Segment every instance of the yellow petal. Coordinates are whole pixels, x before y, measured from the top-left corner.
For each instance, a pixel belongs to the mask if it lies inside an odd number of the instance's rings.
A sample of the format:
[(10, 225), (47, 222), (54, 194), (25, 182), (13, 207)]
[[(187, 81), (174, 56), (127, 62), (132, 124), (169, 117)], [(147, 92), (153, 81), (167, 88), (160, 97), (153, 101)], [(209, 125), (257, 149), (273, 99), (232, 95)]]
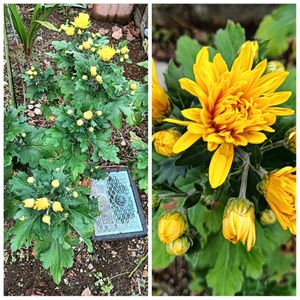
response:
[(198, 140), (201, 138), (201, 135), (191, 134), (188, 132), (187, 132), (184, 134), (178, 139), (173, 148), (173, 152), (177, 154), (187, 149), (188, 148)]
[(234, 155), (234, 146), (231, 144), (223, 143), (215, 152), (211, 160), (209, 168), (209, 181), (210, 183), (212, 188), (216, 188), (224, 183), (229, 173), (232, 163)]
[(194, 121), (198, 123), (201, 123), (201, 113), (202, 109), (198, 108), (190, 108), (188, 109), (182, 110), (181, 112), (184, 117), (190, 120)]
[(172, 123), (184, 126), (187, 126), (192, 122), (188, 121), (184, 121), (168, 118), (167, 118), (162, 121)]
[(191, 94), (197, 97), (198, 97), (199, 100), (203, 108), (203, 106), (204, 106), (202, 101), (206, 98), (206, 95), (197, 83), (187, 78), (183, 78), (179, 80), (179, 81), (181, 88), (187, 91)]
[(203, 126), (197, 123), (190, 123), (187, 128), (188, 132), (192, 134), (201, 135), (202, 135), (203, 131)]
[(245, 132), (241, 134), (244, 138), (246, 138), (249, 143), (255, 144), (259, 144), (265, 141), (267, 138), (264, 133), (252, 131), (248, 131), (250, 132)]
[(292, 115), (294, 114), (294, 110), (293, 110), (289, 108), (276, 107), (272, 107), (268, 109), (268, 113), (269, 112), (278, 116), (287, 116)]

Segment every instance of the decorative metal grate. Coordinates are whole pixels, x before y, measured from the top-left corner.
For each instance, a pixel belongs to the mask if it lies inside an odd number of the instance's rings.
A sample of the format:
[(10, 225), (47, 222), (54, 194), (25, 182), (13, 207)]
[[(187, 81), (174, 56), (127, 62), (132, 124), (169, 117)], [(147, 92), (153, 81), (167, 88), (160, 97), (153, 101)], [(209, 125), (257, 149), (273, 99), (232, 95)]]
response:
[(95, 240), (114, 240), (137, 237), (146, 235), (147, 231), (145, 219), (136, 186), (133, 181), (127, 168), (122, 167), (117, 169), (107, 169), (108, 175), (104, 180), (93, 180), (92, 187), (91, 196), (98, 199), (100, 214), (95, 223)]

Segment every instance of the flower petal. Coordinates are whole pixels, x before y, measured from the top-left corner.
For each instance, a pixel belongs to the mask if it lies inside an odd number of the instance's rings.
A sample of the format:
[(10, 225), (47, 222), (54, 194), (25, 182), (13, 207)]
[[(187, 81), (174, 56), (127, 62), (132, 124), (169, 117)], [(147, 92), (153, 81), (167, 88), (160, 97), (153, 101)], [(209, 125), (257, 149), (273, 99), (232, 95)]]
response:
[(201, 123), (201, 113), (202, 109), (198, 108), (190, 108), (188, 109), (182, 110), (181, 112), (184, 117), (190, 120), (194, 121), (198, 123)]
[(250, 132), (245, 132), (240, 135), (247, 139), (248, 142), (254, 144), (259, 144), (264, 142), (267, 138), (264, 133), (252, 131), (248, 131)]
[(172, 123), (184, 126), (187, 126), (192, 122), (188, 121), (184, 121), (168, 118), (167, 118), (162, 121)]
[(209, 181), (212, 188), (216, 188), (224, 183), (228, 175), (233, 161), (234, 153), (234, 148), (233, 144), (223, 143), (215, 152), (211, 160), (209, 168)]
[(201, 138), (201, 135), (191, 134), (188, 132), (186, 132), (178, 139), (173, 148), (173, 152), (177, 154), (187, 149), (188, 148), (198, 140)]

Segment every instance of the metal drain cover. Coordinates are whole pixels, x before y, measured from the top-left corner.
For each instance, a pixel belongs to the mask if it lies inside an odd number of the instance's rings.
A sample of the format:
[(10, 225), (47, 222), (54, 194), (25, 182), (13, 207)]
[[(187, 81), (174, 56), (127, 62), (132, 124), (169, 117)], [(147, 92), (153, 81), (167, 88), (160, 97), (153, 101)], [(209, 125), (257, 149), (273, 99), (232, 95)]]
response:
[(107, 169), (108, 176), (102, 180), (93, 180), (91, 191), (91, 197), (98, 199), (100, 214), (96, 220), (94, 227), (95, 229), (95, 235), (94, 239), (99, 240), (115, 240), (145, 236), (147, 232), (146, 224), (138, 192), (134, 182), (131, 177), (128, 168), (122, 167), (118, 168)]

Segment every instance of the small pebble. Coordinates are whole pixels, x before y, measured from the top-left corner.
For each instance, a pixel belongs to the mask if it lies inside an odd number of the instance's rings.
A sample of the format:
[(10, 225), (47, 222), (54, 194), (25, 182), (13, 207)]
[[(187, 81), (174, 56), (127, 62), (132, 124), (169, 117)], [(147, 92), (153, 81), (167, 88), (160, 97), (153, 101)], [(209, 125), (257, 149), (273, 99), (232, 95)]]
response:
[(36, 108), (40, 108), (42, 106), (40, 105), (42, 104), (39, 103), (35, 104), (35, 106)]
[(122, 140), (121, 145), (123, 147), (125, 147), (127, 144), (125, 140)]
[(91, 270), (93, 269), (93, 265), (91, 263), (88, 265), (88, 269)]
[(38, 115), (42, 115), (42, 111), (38, 108), (35, 108), (34, 111), (35, 114)]
[(27, 107), (27, 108), (31, 110), (34, 109), (34, 105), (29, 104)]
[(35, 113), (31, 111), (29, 112), (28, 113), (29, 118), (30, 117), (34, 117), (35, 115)]

